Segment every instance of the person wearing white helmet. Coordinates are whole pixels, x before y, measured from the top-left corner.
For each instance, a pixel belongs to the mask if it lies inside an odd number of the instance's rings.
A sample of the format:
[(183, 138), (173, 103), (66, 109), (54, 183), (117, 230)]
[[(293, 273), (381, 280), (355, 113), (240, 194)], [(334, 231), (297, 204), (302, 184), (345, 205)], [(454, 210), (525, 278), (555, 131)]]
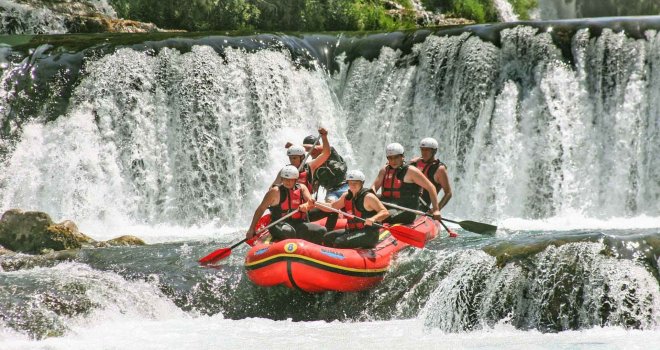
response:
[[(444, 194), (438, 206), (441, 211), (452, 197), (452, 191), (448, 176), (446, 164), (435, 158), (438, 148), (438, 143), (434, 138), (428, 137), (420, 140), (420, 148), (421, 156), (417, 158), (412, 159), (410, 163), (419, 168), (434, 186), (437, 192), (443, 190)], [(422, 210), (428, 210), (430, 207), (430, 194), (425, 190), (421, 197)]]
[[(323, 238), (323, 245), (338, 248), (361, 248), (368, 249), (376, 246), (379, 238), (379, 229), (372, 224), (375, 222), (381, 222), (390, 214), (371, 189), (364, 187), (365, 175), (359, 170), (352, 170), (347, 172), (346, 179), (349, 187), (349, 191), (343, 194), (335, 201), (330, 204), (333, 208), (343, 210), (365, 220), (366, 222), (356, 219), (349, 219), (346, 228), (332, 231), (325, 234)], [(328, 210), (321, 207), (316, 207), (322, 210)]]
[[(432, 202), (432, 215), (437, 221), (441, 218), (437, 200), (437, 193), (434, 186), (424, 175), (420, 170), (413, 166), (412, 167), (405, 163), (404, 158), (404, 147), (398, 143), (392, 143), (386, 146), (386, 156), (389, 163), (381, 169), (371, 188), (376, 194), (379, 189), (381, 190), (381, 199), (385, 202), (389, 202), (401, 206), (416, 210), (419, 206), (419, 200), (421, 189), (429, 192)], [(413, 223), (416, 217), (414, 213), (399, 209), (389, 208), (390, 217), (385, 221), (392, 224), (396, 223), (407, 224)]]
[[(318, 131), (323, 142), (323, 147), (312, 161), (303, 164), (306, 158), (307, 148), (304, 146), (287, 143), (287, 154), (290, 164), (298, 168), (300, 174), (298, 182), (306, 186), (310, 192), (313, 192), (312, 181), (312, 174), (317, 169), (328, 159), (331, 153), (330, 145), (327, 137), (328, 133), (325, 128), (319, 128)], [(272, 185), (275, 186), (281, 183), (281, 177), (278, 175)], [(315, 142), (317, 138), (315, 138), (310, 142)]]
[(327, 231), (324, 227), (316, 224), (305, 222), (305, 217), (307, 212), (314, 207), (314, 202), (307, 188), (297, 183), (299, 176), (299, 171), (294, 165), (286, 165), (280, 172), (280, 176), (282, 180), (282, 184), (271, 187), (265, 195), (262, 201), (255, 211), (251, 224), (246, 234), (246, 238), (249, 239), (253, 237), (255, 232), (255, 225), (262, 216), (266, 209), (269, 209), (271, 214), (271, 220), (274, 221), (291, 212), (298, 209), (298, 212), (286, 220), (268, 229), (274, 240), (281, 240), (291, 238), (297, 238), (306, 240), (315, 243), (321, 243), (323, 236)]

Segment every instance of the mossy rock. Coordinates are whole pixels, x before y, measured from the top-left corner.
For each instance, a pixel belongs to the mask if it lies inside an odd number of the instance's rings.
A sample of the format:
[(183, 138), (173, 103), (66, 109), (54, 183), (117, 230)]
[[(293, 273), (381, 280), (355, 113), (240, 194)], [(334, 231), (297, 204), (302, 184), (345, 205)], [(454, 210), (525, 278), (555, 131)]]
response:
[(85, 244), (94, 242), (91, 238), (79, 232), (74, 222), (66, 221), (58, 224), (54, 223), (47, 213), (33, 211), (23, 212), (17, 209), (13, 209), (4, 213), (0, 221), (0, 245), (16, 252), (31, 253), (38, 253), (42, 251), (50, 249), (57, 251), (68, 249), (76, 249), (80, 248)]
[(135, 236), (129, 235), (125, 235), (118, 237), (104, 242), (110, 246), (139, 246), (146, 245), (146, 243), (141, 239)]

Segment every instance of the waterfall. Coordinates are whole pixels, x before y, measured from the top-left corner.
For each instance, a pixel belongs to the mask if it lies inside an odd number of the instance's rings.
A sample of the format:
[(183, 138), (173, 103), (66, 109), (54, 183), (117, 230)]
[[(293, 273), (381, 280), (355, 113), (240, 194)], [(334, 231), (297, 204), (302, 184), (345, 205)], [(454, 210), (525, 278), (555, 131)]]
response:
[(571, 19), (581, 17), (578, 13), (577, 4), (578, 0), (538, 0), (538, 6), (532, 19), (540, 20), (559, 19)]
[(102, 15), (108, 18), (117, 18), (117, 13), (106, 0), (83, 0), (71, 3), (70, 1), (62, 3), (43, 1), (44, 2), (32, 1), (0, 0), (0, 34), (63, 34), (69, 31), (67, 22), (74, 16), (84, 16)]
[(401, 53), (385, 48), (377, 60), (369, 61), (360, 59), (353, 61), (338, 92), (342, 106), (347, 112), (350, 140), (360, 164), (374, 176), (375, 170), (382, 162), (382, 145), (394, 141), (401, 142), (412, 155), (417, 153), (416, 142), (427, 135), (440, 141), (439, 157), (447, 164), (457, 197), (451, 201), (448, 209), (464, 215), (478, 213), (483, 217), (519, 217), (538, 218), (575, 213), (596, 217), (632, 215), (658, 215), (658, 179), (657, 142), (647, 142), (658, 137), (657, 98), (653, 98), (657, 93), (657, 33), (649, 32), (648, 40), (636, 40), (606, 29), (596, 38), (590, 38), (588, 30), (581, 30), (573, 37), (574, 65), (567, 64), (548, 33), (530, 27), (521, 26), (501, 31), (501, 48), (467, 34), (448, 37), (431, 36), (413, 50), (417, 65), (404, 65)]
[(511, 4), (506, 0), (494, 0), (494, 4), (498, 14), (498, 19), (503, 22), (511, 22), (518, 21), (518, 17), (515, 13)]
[(559, 247), (551, 246), (520, 264), (508, 264), (500, 269), (494, 267), (491, 257), (480, 251), (461, 251), (450, 254), (438, 254), (438, 259), (445, 270), (422, 313), (428, 327), (454, 332), (494, 325), (501, 320), (520, 329), (535, 329), (556, 331), (601, 326), (619, 325), (636, 328), (651, 329), (656, 326), (660, 314), (659, 293), (656, 280), (646, 267), (638, 262), (607, 257), (601, 253), (605, 248), (604, 244), (582, 242), (564, 245)]
[[(320, 71), (296, 69), (290, 57), (281, 52), (265, 51), (249, 54), (241, 50), (228, 50), (223, 58), (208, 46), (197, 46), (184, 55), (173, 49), (165, 49), (155, 56), (130, 49), (121, 49), (85, 66), (86, 76), (75, 89), (69, 112), (52, 123), (33, 122), (26, 127), (4, 169), (2, 201), (5, 208), (13, 207), (44, 210), (57, 217), (67, 216), (83, 219), (113, 219), (134, 222), (194, 222), (216, 219), (235, 220), (248, 214), (286, 160), (284, 145), (287, 141), (300, 142), (321, 123), (333, 131), (335, 137), (342, 134), (343, 126), (336, 118), (341, 114)], [(241, 205), (247, 197), (249, 205)]]
[[(0, 201), (4, 210), (13, 207), (48, 211), (53, 217), (147, 223), (202, 223), (216, 220), (243, 225), (279, 169), (287, 162), (283, 147), (287, 141), (298, 142), (322, 124), (331, 131), (331, 141), (353, 167), (360, 167), (371, 181), (385, 161), (383, 147), (392, 141), (404, 144), (408, 158), (418, 154), (417, 143), (424, 137), (435, 137), (440, 143), (438, 157), (447, 164), (455, 196), (444, 211), (453, 215), (488, 220), (511, 218), (545, 218), (572, 215), (594, 218), (660, 216), (660, 163), (659, 90), (660, 39), (655, 30), (647, 30), (645, 38), (635, 38), (606, 28), (596, 34), (585, 28), (574, 31), (569, 58), (552, 38), (552, 24), (542, 29), (511, 25), (498, 31), (499, 42), (489, 42), (467, 31), (456, 35), (429, 35), (406, 51), (383, 45), (374, 57), (348, 56), (352, 38), (323, 41), (318, 52), (336, 52), (336, 67), (305, 61), (276, 45), (252, 51), (229, 46), (219, 50), (211, 39), (192, 46), (189, 51), (166, 47), (154, 50), (125, 47), (87, 58), (77, 77), (51, 82), (54, 94), (63, 95), (55, 86), (72, 86), (63, 115), (53, 116), (51, 107), (32, 108), (33, 113), (19, 121), (15, 109), (25, 107), (25, 93), (16, 79), (47, 70), (49, 47), (39, 48), (24, 58), (5, 63), (0, 86), (0, 116), (5, 126), (2, 147), (6, 152), (0, 179)], [(383, 35), (377, 40), (398, 40)]]
[(27, 4), (19, 3), (9, 0), (0, 0), (0, 34), (60, 34), (68, 32), (64, 22), (65, 19), (63, 15), (54, 13), (50, 10), (46, 8), (35, 8)]

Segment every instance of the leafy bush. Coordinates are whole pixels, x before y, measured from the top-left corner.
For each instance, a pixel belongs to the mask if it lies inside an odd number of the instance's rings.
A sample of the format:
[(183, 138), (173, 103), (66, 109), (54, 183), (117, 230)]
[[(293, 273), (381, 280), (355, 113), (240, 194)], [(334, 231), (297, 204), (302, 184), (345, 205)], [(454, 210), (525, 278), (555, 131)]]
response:
[[(174, 0), (109, 0), (120, 17), (149, 22), (166, 29), (184, 29), (190, 31), (253, 29), (276, 31), (310, 31), (396, 29), (414, 27), (414, 18), (404, 15), (399, 21), (388, 15), (380, 0), (210, 0), (189, 0), (185, 2)], [(410, 0), (402, 0), (401, 3), (408, 8), (412, 7)]]
[(511, 4), (513, 6), (514, 10), (521, 20), (526, 20), (531, 19), (529, 15), (530, 11), (538, 7), (538, 0), (508, 0)]
[(429, 10), (432, 10), (446, 14), (453, 17), (457, 17), (469, 19), (476, 21), (478, 23), (493, 22), (497, 21), (497, 13), (493, 4), (493, 0), (422, 0), (422, 4)]

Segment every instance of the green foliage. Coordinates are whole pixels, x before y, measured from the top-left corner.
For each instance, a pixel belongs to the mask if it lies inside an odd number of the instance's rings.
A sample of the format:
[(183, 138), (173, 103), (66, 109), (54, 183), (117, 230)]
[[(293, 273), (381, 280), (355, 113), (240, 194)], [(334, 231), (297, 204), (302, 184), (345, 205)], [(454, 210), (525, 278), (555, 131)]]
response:
[(538, 0), (509, 0), (520, 20), (530, 20), (529, 12), (534, 9), (538, 7)]
[[(344, 30), (392, 30), (414, 27), (414, 17), (408, 14), (396, 19), (388, 15), (380, 0), (190, 0), (186, 1), (174, 0), (109, 0), (120, 17), (153, 23), (162, 28), (169, 29), (184, 29), (190, 31), (249, 29), (276, 31), (321, 31)], [(412, 8), (411, 0), (401, 0), (402, 5), (407, 8)]]
[[(476, 21), (478, 23), (493, 22), (497, 22), (497, 13), (493, 4), (493, 0), (422, 0), (422, 3), (428, 10), (432, 10), (443, 13), (451, 17), (457, 17), (469, 19)], [(536, 1), (534, 0), (520, 0), (523, 1)]]

